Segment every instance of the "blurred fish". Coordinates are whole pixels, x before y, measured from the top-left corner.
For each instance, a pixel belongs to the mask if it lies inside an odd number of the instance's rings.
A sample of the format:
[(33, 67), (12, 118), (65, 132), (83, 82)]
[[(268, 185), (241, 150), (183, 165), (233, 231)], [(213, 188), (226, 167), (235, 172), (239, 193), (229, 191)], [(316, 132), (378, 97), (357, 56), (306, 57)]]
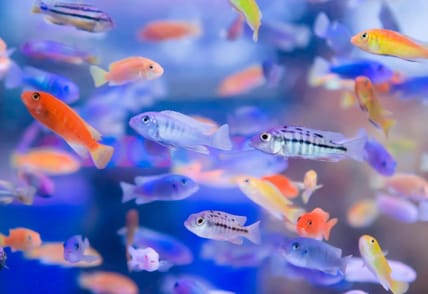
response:
[(233, 41), (237, 39), (242, 35), (244, 28), (243, 29), (245, 19), (244, 15), (240, 13), (239, 12), (236, 16), (235, 20), (231, 23), (224, 34), (227, 41)]
[(376, 202), (378, 209), (381, 214), (387, 215), (392, 218), (398, 221), (406, 223), (416, 223), (419, 219), (419, 212), (418, 207), (407, 199), (402, 199), (392, 196), (385, 194), (379, 194), (376, 198)]
[(299, 48), (305, 48), (309, 43), (311, 36), (310, 30), (307, 26), (299, 25), (277, 21), (268, 20), (264, 22), (260, 29), (259, 36), (260, 42), (274, 47), (286, 52), (289, 52)]
[(132, 271), (145, 271), (152, 272), (158, 270), (160, 265), (159, 259), (159, 255), (154, 249), (149, 247), (145, 248), (135, 249), (131, 246), (126, 248), (130, 255), (130, 259), (128, 262), (128, 268)]
[(380, 103), (379, 99), (375, 94), (373, 85), (369, 78), (362, 76), (358, 76), (355, 81), (355, 93), (359, 103), (361, 110), (369, 114), (369, 121), (375, 126), (382, 129), (386, 137), (388, 137), (390, 129), (396, 124), (396, 120), (388, 118), (391, 114), (390, 112), (384, 109)]
[(227, 241), (239, 245), (243, 243), (243, 237), (244, 237), (254, 243), (258, 244), (260, 241), (260, 234), (259, 227), (260, 221), (248, 226), (244, 226), (247, 219), (245, 216), (238, 216), (219, 211), (208, 210), (193, 214), (188, 217), (184, 223), (184, 226), (190, 231), (200, 237), (209, 239)]
[(42, 242), (39, 233), (26, 228), (16, 228), (14, 229), (9, 229), (9, 236), (6, 236), (0, 233), (0, 247), (11, 247), (12, 252), (19, 251), (26, 251), (31, 250), (40, 246)]
[(0, 204), (9, 204), (15, 201), (28, 205), (32, 204), (34, 200), (34, 196), (36, 192), (36, 188), (32, 186), (27, 186), (21, 187), (17, 186), (13, 183), (2, 180), (0, 180)]
[(0, 271), (4, 269), (8, 269), (7, 265), (6, 264), (7, 259), (7, 255), (3, 248), (1, 246), (0, 248)]
[(363, 50), (373, 54), (392, 56), (411, 61), (416, 61), (428, 58), (428, 49), (422, 42), (418, 41), (394, 31), (383, 29), (371, 29), (360, 32), (351, 38), (351, 43), (355, 46)]
[[(136, 209), (132, 209), (127, 212), (126, 217), (126, 233), (125, 240), (127, 261), (129, 262), (131, 258), (131, 256), (128, 250), (128, 248), (132, 246), (134, 238), (135, 238), (136, 231), (138, 230), (139, 220), (139, 214), (137, 210)], [(131, 271), (131, 267), (128, 267), (128, 270)]]
[(256, 64), (248, 67), (240, 71), (234, 73), (226, 77), (220, 84), (217, 89), (218, 95), (222, 97), (232, 96), (244, 94), (256, 88), (265, 84), (266, 80), (264, 75), (262, 66), (260, 64)]
[(171, 40), (176, 40), (183, 39), (191, 37), (199, 37), (202, 33), (202, 28), (200, 24), (195, 22), (172, 20), (159, 20), (146, 23), (143, 28), (138, 31), (138, 37), (140, 40), (152, 42), (159, 42)]
[(335, 20), (332, 24), (328, 17), (324, 12), (320, 12), (317, 16), (314, 25), (314, 32), (316, 36), (325, 40), (327, 44), (335, 53), (340, 54), (346, 54), (350, 52), (352, 48), (349, 42), (350, 36), (351, 38), (351, 33), (348, 28), (339, 22)]
[(379, 13), (379, 19), (384, 29), (399, 32), (400, 30), (400, 26), (390, 7), (387, 3), (386, 1), (382, 1), (381, 7)]
[(91, 65), (89, 69), (94, 82), (95, 86), (99, 87), (108, 82), (110, 86), (114, 86), (121, 85), (140, 80), (153, 80), (158, 78), (163, 75), (164, 69), (159, 64), (152, 60), (144, 57), (133, 56), (111, 63), (109, 66), (109, 70), (108, 72), (97, 66)]
[(428, 199), (428, 182), (422, 177), (415, 174), (407, 173), (397, 173), (390, 177), (384, 179), (383, 187), (390, 193), (397, 196), (410, 199), (416, 201), (423, 201)]
[(303, 127), (285, 126), (273, 128), (251, 138), (251, 145), (258, 150), (271, 154), (281, 155), (285, 157), (295, 157), (299, 158), (335, 162), (348, 157), (361, 162), (365, 154), (364, 147), (367, 140), (367, 136), (363, 130), (354, 138), (348, 139), (340, 133), (323, 131)]
[(89, 250), (90, 246), (88, 238), (84, 237), (80, 235), (76, 235), (71, 237), (66, 241), (65, 241), (63, 245), (64, 249), (64, 260), (65, 260), (71, 263), (75, 263), (83, 261), (91, 263), (98, 259), (98, 257), (90, 254), (84, 254)]
[(78, 65), (85, 63), (95, 64), (99, 62), (98, 61), (97, 57), (93, 55), (89, 52), (84, 51), (72, 46), (64, 43), (51, 40), (38, 40), (34, 41), (28, 41), (23, 44), (20, 49), (23, 54), (31, 58), (35, 59), (52, 61)]
[(368, 227), (372, 225), (377, 218), (379, 213), (376, 201), (369, 199), (363, 199), (365, 200), (360, 200), (353, 204), (349, 210), (348, 209), (347, 218), (348, 224), (353, 227), (358, 228)]
[(266, 176), (261, 179), (264, 180), (268, 181), (274, 185), (283, 195), (284, 196), (289, 199), (296, 198), (299, 194), (299, 189), (297, 185), (285, 176), (281, 174), (274, 174), (276, 175)]
[(78, 280), (79, 286), (84, 289), (91, 291), (93, 293), (125, 294), (138, 294), (139, 292), (137, 285), (134, 281), (127, 277), (121, 274), (112, 272), (98, 271), (92, 272), (84, 272), (80, 273)]
[(51, 175), (62, 175), (74, 173), (80, 169), (81, 163), (72, 155), (65, 151), (50, 147), (38, 147), (30, 149), (25, 153), (14, 153), (11, 157), (11, 166), (19, 170), (39, 172)]
[(209, 283), (203, 279), (195, 276), (185, 275), (179, 276), (168, 276), (163, 280), (162, 285), (162, 293), (173, 294), (234, 294), (234, 292), (219, 290), (214, 290), (215, 288)]
[(78, 87), (74, 82), (63, 76), (48, 72), (32, 67), (27, 66), (22, 71), (16, 63), (9, 71), (6, 77), (5, 86), (7, 88), (14, 88), (22, 86), (25, 88), (47, 92), (60, 99), (64, 102), (69, 104), (77, 101), (80, 96)]
[(327, 240), (329, 239), (330, 231), (336, 224), (338, 220), (337, 217), (329, 220), (330, 214), (320, 208), (316, 208), (310, 212), (306, 213), (302, 215), (297, 219), (296, 230), (299, 236), (312, 238), (320, 240), (324, 239)]
[(174, 174), (168, 174), (164, 175), (150, 176), (140, 177), (136, 177), (135, 180), (136, 185), (129, 184), (121, 181), (120, 184), (123, 194), (122, 202), (127, 202), (135, 199), (136, 204), (144, 204), (156, 201), (170, 201), (181, 200), (189, 197), (199, 190), (199, 185), (190, 178), (185, 176)]
[(33, 170), (18, 170), (18, 178), (28, 186), (31, 186), (35, 188), (35, 195), (40, 196), (38, 197), (48, 198), (52, 196), (54, 192), (55, 183), (47, 176), (41, 172)]
[(4, 40), (0, 38), (0, 80), (4, 78), (9, 71), (10, 69), (13, 65), (14, 64), (10, 57), (12, 55), (15, 50), (14, 48), (8, 49), (6, 44)]
[(284, 66), (281, 65), (271, 60), (266, 60), (262, 62), (262, 66), (263, 74), (266, 80), (267, 86), (272, 88), (278, 86), (278, 85), (284, 74)]
[(132, 128), (143, 137), (169, 147), (182, 147), (186, 149), (205, 154), (209, 154), (210, 152), (207, 146), (223, 150), (232, 150), (232, 145), (229, 136), (229, 128), (227, 124), (223, 125), (216, 130), (209, 124), (202, 123), (188, 116), (178, 112), (172, 111), (163, 111), (159, 112), (148, 112), (142, 113), (131, 118), (129, 122), (130, 127)]
[(261, 25), (261, 21), (262, 15), (258, 6), (256, 0), (229, 0), (229, 2), (238, 12), (243, 14), (248, 25), (252, 29), (253, 33), (252, 37), (254, 42), (257, 42), (258, 38), (259, 29)]
[(380, 174), (384, 176), (392, 176), (395, 172), (397, 163), (393, 157), (383, 145), (373, 138), (369, 138), (366, 143), (365, 148), (366, 154), (364, 158), (367, 163)]
[(42, 124), (64, 139), (76, 153), (78, 153), (81, 157), (86, 158), (89, 151), (96, 167), (100, 169), (104, 168), (108, 163), (113, 155), (114, 149), (109, 146), (103, 145), (97, 142), (101, 139), (101, 134), (90, 126), (71, 108), (60, 100), (45, 92), (38, 92), (26, 91), (22, 93), (21, 98), (31, 115)]
[(422, 99), (424, 102), (427, 101), (428, 89), (428, 76), (421, 76), (417, 77), (412, 77), (408, 78), (403, 81), (398, 82), (391, 85), (391, 93), (396, 95), (402, 99)]
[(317, 174), (315, 170), (309, 170), (305, 173), (303, 183), (296, 183), (299, 189), (303, 190), (301, 196), (303, 203), (306, 204), (308, 203), (310, 199), (314, 192), (323, 187), (323, 185), (319, 184), (318, 183), (317, 178), (318, 178)]
[(98, 33), (109, 31), (114, 27), (113, 22), (109, 15), (95, 7), (88, 4), (68, 2), (45, 2), (41, 0), (35, 0), (32, 8), (32, 12), (38, 14), (44, 14), (46, 21), (53, 24), (71, 26), (79, 30)]
[(407, 292), (409, 286), (408, 283), (403, 282), (395, 280), (391, 277), (392, 270), (386, 259), (384, 254), (379, 244), (375, 238), (369, 235), (362, 235), (359, 240), (359, 250), (365, 264), (369, 269), (377, 278), (385, 290), (391, 290), (395, 294), (399, 294)]
[(233, 135), (252, 135), (260, 131), (275, 126), (275, 120), (271, 118), (268, 114), (263, 111), (258, 107), (252, 106), (243, 106), (238, 108), (237, 108), (231, 113), (227, 115), (227, 121), (230, 127), (230, 133)]

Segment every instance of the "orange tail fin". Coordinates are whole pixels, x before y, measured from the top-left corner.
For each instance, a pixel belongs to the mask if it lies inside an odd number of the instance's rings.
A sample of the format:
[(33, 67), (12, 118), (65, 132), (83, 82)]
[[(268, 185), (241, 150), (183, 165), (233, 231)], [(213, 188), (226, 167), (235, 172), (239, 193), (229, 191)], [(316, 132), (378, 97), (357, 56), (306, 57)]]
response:
[(325, 240), (328, 240), (329, 238), (331, 229), (337, 224), (338, 220), (337, 218), (334, 218), (330, 220), (326, 223), (324, 234)]
[(90, 153), (95, 165), (98, 169), (102, 169), (106, 167), (110, 160), (113, 154), (114, 150), (114, 148), (110, 146), (99, 144), (98, 144), (96, 148), (90, 151)]
[(7, 237), (5, 235), (1, 234), (0, 235), (0, 247), (3, 247), (7, 246)]

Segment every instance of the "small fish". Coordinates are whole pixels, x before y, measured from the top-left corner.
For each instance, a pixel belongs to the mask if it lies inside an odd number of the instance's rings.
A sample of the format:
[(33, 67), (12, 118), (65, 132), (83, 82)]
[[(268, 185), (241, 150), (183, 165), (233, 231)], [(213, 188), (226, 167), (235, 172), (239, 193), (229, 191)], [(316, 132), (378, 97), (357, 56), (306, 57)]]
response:
[(355, 46), (365, 51), (373, 54), (391, 56), (411, 61), (416, 61), (428, 58), (428, 49), (422, 42), (418, 41), (394, 31), (383, 29), (371, 29), (360, 32), (351, 38), (351, 43)]
[(217, 89), (218, 96), (225, 97), (239, 95), (247, 93), (256, 88), (265, 84), (266, 80), (264, 75), (262, 66), (259, 64), (255, 64), (241, 70), (230, 75), (223, 79)]
[(377, 278), (379, 282), (386, 291), (391, 290), (395, 294), (401, 294), (407, 292), (409, 286), (408, 283), (403, 282), (395, 280), (391, 277), (392, 270), (377, 240), (373, 237), (369, 235), (362, 235), (359, 240), (359, 250), (365, 264), (368, 268)]
[(391, 114), (390, 112), (385, 110), (380, 103), (379, 99), (376, 95), (372, 82), (367, 77), (363, 76), (358, 76), (355, 81), (355, 94), (359, 103), (361, 110), (369, 114), (369, 121), (375, 126), (382, 129), (386, 137), (388, 137), (390, 129), (396, 124), (396, 120), (388, 118)]
[(66, 241), (65, 241), (63, 245), (64, 249), (64, 260), (65, 260), (71, 263), (75, 263), (83, 261), (86, 262), (91, 263), (97, 260), (99, 258), (96, 256), (84, 254), (90, 248), (89, 239), (80, 235), (76, 235), (71, 237)]
[(140, 80), (153, 80), (162, 76), (165, 70), (156, 62), (150, 59), (143, 57), (132, 56), (112, 63), (109, 66), (109, 70), (108, 72), (101, 68), (95, 65), (91, 65), (89, 69), (95, 85), (97, 88), (108, 82), (110, 86), (115, 86), (122, 85)]
[(70, 45), (64, 43), (51, 40), (38, 40), (34, 41), (28, 41), (23, 44), (20, 49), (23, 54), (31, 58), (35, 59), (52, 61), (78, 65), (85, 63), (96, 64), (98, 61), (97, 57), (88, 52), (86, 52)]
[(193, 151), (205, 154), (209, 154), (210, 152), (207, 146), (222, 150), (232, 150), (232, 144), (229, 137), (229, 126), (226, 124), (215, 130), (211, 124), (202, 123), (188, 116), (178, 112), (172, 111), (162, 111), (160, 112), (146, 112), (135, 116), (130, 119), (129, 124), (135, 131), (145, 138), (156, 142), (162, 145), (170, 147), (181, 147)]
[(260, 242), (260, 234), (259, 227), (260, 221), (248, 226), (244, 226), (247, 219), (245, 216), (238, 216), (219, 211), (208, 210), (190, 215), (184, 223), (184, 226), (190, 231), (200, 237), (209, 239), (227, 241), (239, 245), (243, 244), (243, 237), (244, 237), (256, 244)]
[(379, 211), (375, 200), (370, 199), (366, 199), (355, 202), (347, 212), (347, 221), (350, 226), (357, 228), (363, 228), (371, 226), (377, 218), (379, 214)]
[(54, 193), (55, 185), (52, 179), (51, 179), (43, 173), (38, 171), (32, 170), (18, 170), (18, 178), (28, 186), (33, 186), (35, 189), (35, 195), (40, 197), (47, 198), (51, 197)]
[(299, 237), (289, 240), (282, 248), (285, 259), (291, 264), (302, 268), (311, 269), (334, 275), (341, 273), (345, 273), (348, 260), (350, 259), (350, 256), (342, 257), (342, 249), (334, 247), (322, 241), (310, 238)]
[(75, 158), (74, 156), (67, 152), (60, 149), (49, 147), (39, 147), (30, 149), (24, 153), (14, 153), (11, 157), (11, 166), (19, 170), (28, 170), (53, 175), (62, 175), (74, 173), (80, 169), (81, 165), (80, 161)]
[(0, 233), (0, 247), (10, 247), (13, 252), (18, 251), (28, 251), (41, 246), (42, 241), (41, 241), (39, 233), (26, 228), (16, 228), (14, 229), (9, 229), (9, 236), (6, 236)]
[(284, 75), (284, 70), (285, 72), (284, 66), (281, 65), (271, 60), (266, 60), (262, 62), (262, 66), (263, 74), (265, 78), (267, 86), (271, 88), (277, 86)]
[(24, 204), (29, 205), (33, 204), (35, 194), (36, 192), (36, 188), (32, 186), (28, 186), (20, 187), (16, 185), (6, 181), (0, 180), (0, 204), (10, 204), (15, 200)]
[(349, 53), (353, 47), (349, 44), (349, 40), (351, 36), (351, 32), (346, 26), (341, 23), (337, 21), (331, 22), (327, 15), (323, 12), (320, 12), (317, 17), (314, 24), (314, 32), (316, 36), (325, 40), (330, 48), (336, 53), (342, 55)]
[(238, 12), (243, 14), (249, 27), (253, 30), (253, 41), (257, 43), (258, 37), (258, 32), (261, 25), (261, 21), (262, 15), (256, 1), (254, 0), (229, 0), (229, 2)]
[(279, 190), (286, 198), (291, 199), (296, 198), (299, 194), (299, 190), (298, 185), (289, 179), (285, 176), (281, 174), (274, 174), (276, 175), (266, 176), (261, 179), (264, 180), (268, 181), (278, 188)]
[(317, 180), (317, 174), (315, 170), (309, 170), (305, 173), (303, 183), (297, 183), (298, 187), (303, 190), (301, 196), (303, 203), (307, 204), (309, 201), (314, 192), (323, 187), (323, 185), (318, 185)]
[(202, 29), (200, 24), (195, 22), (172, 20), (159, 20), (146, 23), (144, 27), (138, 31), (138, 37), (140, 40), (152, 42), (159, 42), (171, 40), (176, 40), (183, 39), (191, 37), (199, 37), (202, 33)]
[(6, 264), (7, 259), (7, 255), (3, 248), (1, 246), (0, 248), (0, 271), (4, 269), (8, 269), (7, 265)]
[(386, 215), (398, 221), (405, 223), (415, 223), (419, 221), (420, 215), (420, 211), (418, 207), (412, 202), (408, 199), (399, 198), (394, 196), (392, 196), (385, 194), (378, 194), (376, 197), (376, 204), (378, 208), (379, 213)]
[(215, 289), (215, 287), (205, 280), (201, 278), (196, 276), (186, 275), (181, 275), (179, 276), (168, 276), (163, 280), (162, 285), (162, 293), (179, 294), (236, 294), (233, 292)]
[(397, 164), (395, 160), (385, 147), (381, 143), (377, 141), (373, 138), (369, 138), (365, 146), (366, 154), (364, 158), (367, 163), (380, 174), (384, 176), (392, 176), (395, 172)]
[(119, 183), (122, 189), (123, 195), (122, 203), (135, 199), (137, 204), (144, 204), (156, 201), (170, 201), (181, 200), (189, 197), (199, 190), (199, 185), (190, 178), (185, 176), (174, 174), (168, 174), (164, 175), (154, 176), (136, 177), (135, 180), (136, 185), (129, 184), (124, 182)]
[(323, 238), (328, 241), (331, 229), (335, 226), (338, 220), (337, 217), (329, 220), (330, 214), (320, 208), (316, 208), (310, 212), (306, 213), (302, 215), (298, 218), (296, 226), (296, 230), (299, 236), (303, 237), (307, 237), (322, 240)]
[(225, 36), (226, 40), (231, 41), (233, 41), (237, 39), (242, 35), (244, 28), (243, 29), (245, 19), (244, 15), (240, 13), (239, 12), (236, 16), (236, 17), (232, 23), (231, 23), (226, 31)]
[(393, 195), (401, 197), (410, 199), (418, 202), (428, 200), (428, 182), (422, 177), (415, 174), (409, 173), (397, 173), (392, 176), (384, 179), (383, 185), (386, 190)]
[(367, 140), (367, 136), (363, 130), (354, 139), (348, 139), (343, 135), (339, 133), (316, 130), (303, 127), (285, 126), (273, 128), (251, 138), (251, 146), (258, 150), (271, 154), (280, 155), (286, 157), (295, 157), (299, 158), (335, 162), (348, 157), (358, 161), (362, 161), (365, 152), (364, 147)]
[(126, 276), (119, 273), (102, 271), (95, 271), (91, 272), (81, 272), (78, 279), (78, 283), (81, 288), (86, 289), (94, 293), (110, 293), (133, 294), (138, 294), (139, 290), (137, 284), (133, 280)]
[(96, 167), (100, 169), (104, 168), (108, 163), (113, 155), (114, 149), (109, 146), (103, 145), (97, 142), (101, 139), (101, 134), (90, 126), (71, 108), (65, 103), (46, 92), (40, 92), (26, 91), (22, 93), (21, 98), (31, 115), (38, 121), (61, 137), (82, 157), (87, 158), (88, 150)]
[(146, 271), (151, 272), (159, 270), (160, 264), (159, 259), (159, 255), (154, 249), (149, 247), (145, 248), (135, 249), (130, 245), (127, 249), (130, 255), (130, 259), (128, 262), (128, 268), (132, 271)]
[(10, 57), (12, 55), (15, 50), (14, 48), (8, 49), (7, 50), (7, 45), (4, 40), (0, 38), (0, 80), (4, 78), (14, 64)]
[(52, 3), (48, 3), (41, 0), (35, 0), (33, 5), (32, 12), (38, 14), (44, 14), (47, 22), (58, 25), (71, 26), (79, 30), (97, 33), (106, 32), (112, 29), (114, 25), (110, 16), (97, 8), (91, 5), (79, 3), (65, 2), (59, 2), (55, 1)]

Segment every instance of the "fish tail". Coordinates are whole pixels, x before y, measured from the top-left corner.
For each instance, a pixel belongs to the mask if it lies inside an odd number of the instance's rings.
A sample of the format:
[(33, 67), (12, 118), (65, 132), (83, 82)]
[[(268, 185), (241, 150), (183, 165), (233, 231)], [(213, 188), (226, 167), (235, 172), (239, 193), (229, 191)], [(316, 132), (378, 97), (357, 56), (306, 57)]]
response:
[(346, 270), (348, 263), (352, 258), (352, 255), (348, 255), (348, 256), (342, 258), (341, 262), (340, 271), (344, 274), (346, 274)]
[(260, 221), (257, 221), (257, 222), (251, 225), (246, 227), (247, 231), (248, 229), (248, 234), (246, 235), (247, 239), (256, 244), (259, 244), (260, 242), (260, 231), (259, 224), (260, 226)]
[(136, 198), (136, 196), (134, 192), (135, 190), (135, 185), (123, 182), (120, 182), (120, 186), (122, 190), (123, 195), (122, 198), (122, 203), (124, 203), (132, 200)]
[(347, 141), (344, 142), (344, 145), (347, 149), (347, 155), (351, 158), (358, 161), (362, 161), (364, 160), (365, 152), (365, 145), (368, 139), (367, 135), (364, 129), (361, 129), (356, 137)]
[(389, 136), (389, 132), (392, 127), (396, 124), (396, 120), (392, 119), (385, 119), (382, 123), (382, 128), (385, 135), (387, 137)]
[(303, 202), (306, 204), (308, 203), (311, 197), (315, 191), (323, 187), (323, 185), (318, 185), (311, 189), (304, 189), (301, 196)]
[(12, 62), (5, 79), (5, 85), (6, 89), (11, 89), (19, 87), (23, 82), (23, 79), (24, 75), (22, 69), (14, 62)]
[(96, 56), (89, 56), (85, 58), (85, 61), (89, 63), (90, 64), (94, 65), (99, 63), (99, 58)]
[(106, 167), (110, 160), (113, 155), (114, 149), (113, 147), (101, 144), (97, 144), (96, 148), (95, 148), (89, 152), (93, 161), (95, 165), (98, 169), (102, 169)]
[(351, 107), (358, 102), (356, 98), (352, 92), (345, 92), (342, 97), (341, 102), (341, 106), (343, 109), (347, 109)]
[(100, 67), (95, 65), (91, 65), (89, 69), (91, 75), (94, 81), (95, 86), (98, 87), (102, 86), (103, 85), (107, 82), (106, 77), (107, 71), (106, 71)]
[(19, 199), (19, 201), (27, 205), (31, 205), (33, 203), (34, 197), (36, 193), (37, 189), (35, 187), (31, 186), (25, 186), (27, 187), (17, 188), (16, 190), (16, 194)]
[(7, 246), (7, 237), (5, 235), (1, 234), (0, 235), (0, 247), (3, 247)]
[(326, 225), (324, 233), (325, 240), (328, 240), (330, 235), (331, 229), (337, 224), (338, 220), (337, 218), (334, 218), (330, 220), (326, 223)]
[(409, 287), (409, 284), (405, 282), (394, 280), (391, 282), (390, 289), (393, 294), (401, 294), (406, 293)]
[(223, 124), (211, 137), (212, 143), (212, 147), (223, 150), (230, 150), (232, 149), (232, 145), (229, 134), (229, 127), (227, 124)]

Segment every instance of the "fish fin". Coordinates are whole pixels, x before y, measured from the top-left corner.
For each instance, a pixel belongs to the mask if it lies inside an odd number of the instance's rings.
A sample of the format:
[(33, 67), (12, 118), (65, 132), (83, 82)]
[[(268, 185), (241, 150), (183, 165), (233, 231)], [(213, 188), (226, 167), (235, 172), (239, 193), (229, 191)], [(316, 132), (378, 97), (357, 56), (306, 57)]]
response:
[(8, 49), (4, 52), (0, 53), (0, 57), (8, 57), (12, 55), (16, 50), (16, 48), (10, 48)]
[(21, 187), (16, 189), (16, 196), (20, 202), (24, 203), (22, 204), (30, 205), (33, 203), (34, 199), (34, 197), (37, 191), (35, 187), (31, 186), (26, 186), (28, 187)]
[(328, 61), (323, 58), (319, 57), (316, 57), (313, 64), (310, 69), (308, 75), (308, 81), (309, 85), (314, 87), (316, 86), (320, 86), (323, 82), (323, 77), (324, 77), (329, 73), (330, 69), (330, 65)]
[(106, 71), (100, 67), (95, 65), (91, 65), (89, 69), (91, 75), (93, 79), (95, 86), (95, 87), (99, 87), (105, 84), (107, 81), (106, 77), (107, 71)]
[(396, 124), (396, 120), (392, 119), (384, 119), (382, 123), (382, 128), (385, 135), (387, 137), (389, 136), (389, 132), (392, 127)]
[(100, 141), (102, 137), (101, 133), (93, 127), (87, 123), (85, 122), (84, 122), (93, 139), (97, 141)]
[(248, 231), (248, 234), (246, 235), (247, 239), (256, 244), (259, 244), (261, 240), (260, 239), (260, 229), (259, 224), (260, 226), (260, 221), (258, 221), (253, 224), (249, 226), (245, 227)]
[(211, 137), (212, 139), (212, 147), (223, 150), (231, 150), (232, 148), (232, 144), (230, 138), (229, 131), (229, 127), (226, 123), (219, 128), (217, 130)]
[(135, 197), (137, 197), (134, 192), (136, 186), (125, 182), (120, 182), (120, 188), (121, 186), (123, 196), (122, 197), (122, 203), (124, 203), (132, 200), (137, 198)]
[(312, 212), (320, 215), (323, 219), (323, 221), (327, 221), (329, 219), (330, 215), (329, 213), (318, 207), (314, 209), (313, 210)]
[(210, 153), (209, 149), (205, 146), (199, 145), (195, 146), (185, 146), (185, 148), (191, 151), (198, 152), (196, 153), (206, 154), (206, 155), (210, 154)]
[(90, 151), (91, 156), (93, 161), (95, 165), (98, 169), (102, 169), (106, 167), (114, 153), (114, 149), (113, 147), (101, 144), (98, 144), (97, 147)]
[(90, 64), (93, 65), (99, 64), (100, 60), (99, 61), (99, 57), (95, 56), (89, 56), (85, 58), (85, 61)]
[(89, 153), (87, 149), (83, 145), (76, 143), (72, 143), (68, 141), (66, 141), (69, 146), (81, 157), (85, 159), (88, 158), (88, 153)]
[(92, 263), (98, 260), (99, 258), (99, 257), (91, 255), (83, 255), (82, 258), (82, 260), (88, 263)]
[(45, 16), (45, 18), (44, 18), (46, 22), (57, 25), (65, 25), (65, 22), (59, 20), (54, 17), (50, 16)]
[(324, 229), (324, 234), (325, 240), (328, 240), (330, 235), (331, 229), (337, 224), (338, 220), (337, 218), (334, 218), (332, 219), (326, 223), (325, 230)]
[(7, 89), (11, 89), (16, 88), (22, 85), (24, 76), (24, 74), (21, 68), (14, 62), (12, 62), (10, 67), (6, 75), (5, 80), (5, 88)]
[(237, 238), (228, 239), (227, 241), (231, 242), (233, 244), (238, 245), (242, 245), (243, 243), (243, 239), (240, 237), (235, 237)]
[(160, 112), (160, 113), (180, 122), (187, 125), (191, 125), (195, 128), (202, 133), (207, 135), (210, 134), (215, 131), (216, 127), (212, 125), (214, 124), (199, 121), (196, 119), (190, 116), (183, 114), (182, 113), (170, 110), (165, 110)]
[(0, 247), (5, 247), (7, 244), (7, 237), (5, 235), (1, 234), (0, 235)]
[(233, 217), (240, 226), (244, 226), (247, 220), (247, 217), (245, 216), (235, 216)]
[(304, 204), (307, 204), (309, 201), (312, 195), (313, 191), (312, 189), (304, 189), (301, 195), (301, 198)]
[(409, 284), (405, 282), (394, 280), (393, 279), (390, 286), (390, 290), (391, 290), (393, 294), (402, 294), (407, 292), (409, 287)]
[(367, 141), (368, 138), (366, 133), (364, 129), (361, 129), (356, 137), (351, 139), (344, 142), (343, 143), (347, 149), (347, 155), (351, 158), (358, 161), (362, 161), (364, 160), (365, 152), (365, 145)]
[(346, 274), (346, 270), (348, 263), (352, 258), (352, 255), (348, 255), (348, 256), (342, 258), (341, 261), (340, 271), (344, 274)]
[(156, 200), (157, 199), (152, 199), (139, 195), (136, 199), (135, 203), (138, 205), (146, 204), (152, 202)]
[(341, 102), (341, 106), (343, 109), (347, 109), (351, 107), (356, 104), (357, 100), (355, 96), (352, 92), (346, 91), (342, 96)]
[(170, 262), (165, 260), (161, 260), (160, 262), (159, 260), (159, 266), (158, 271), (161, 272), (165, 272), (169, 271), (170, 268), (174, 266), (174, 264)]
[(314, 23), (314, 34), (318, 37), (323, 39), (327, 37), (328, 32), (331, 25), (331, 23), (328, 17), (325, 12), (320, 12), (317, 16)]
[(143, 176), (138, 176), (134, 178), (134, 181), (137, 186), (141, 186), (149, 182), (165, 177), (165, 174), (160, 174), (162, 175)]

